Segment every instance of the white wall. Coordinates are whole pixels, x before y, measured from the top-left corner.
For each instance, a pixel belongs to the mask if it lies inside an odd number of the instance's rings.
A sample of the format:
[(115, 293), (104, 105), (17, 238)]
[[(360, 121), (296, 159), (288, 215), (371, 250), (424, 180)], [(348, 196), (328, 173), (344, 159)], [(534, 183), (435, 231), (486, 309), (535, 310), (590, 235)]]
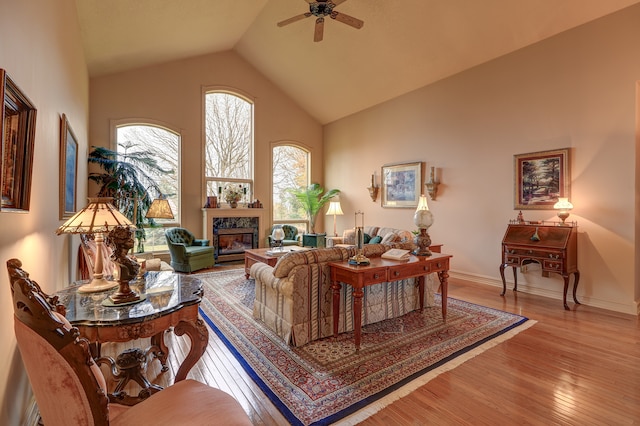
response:
[[(499, 266), (501, 259), (501, 242), (508, 220), (516, 218), (518, 211), (514, 209), (514, 155), (563, 148), (571, 148), (572, 187), (570, 200), (575, 206), (570, 218), (579, 222), (579, 266), (581, 274), (578, 296), (583, 303), (629, 313), (637, 313), (634, 269), (635, 137), (635, 85), (640, 78), (640, 57), (637, 43), (640, 38), (640, 5), (629, 8), (354, 115), (325, 126), (325, 173), (327, 186), (342, 189), (341, 201), (345, 215), (338, 218), (338, 230), (353, 226), (353, 212), (359, 209), (364, 211), (366, 224), (416, 229), (412, 222), (413, 210), (380, 208), (380, 200), (372, 203), (367, 191), (374, 169), (379, 179), (381, 166), (388, 163), (424, 161), (427, 168), (434, 165), (442, 182), (437, 200), (428, 202), (436, 220), (430, 231), (433, 243), (444, 243), (444, 252), (454, 255), (451, 266), (456, 275), (499, 286)], [(519, 290), (561, 298), (562, 278), (541, 278), (539, 268), (519, 276)], [(556, 219), (554, 211), (523, 210), (525, 220)]]
[[(67, 115), (70, 124), (79, 142), (79, 158), (86, 158), (87, 147), (88, 95), (88, 77), (80, 40), (74, 0), (0, 0), (0, 68), (4, 68), (37, 109), (34, 161), (30, 211), (26, 213), (0, 212), (0, 262), (3, 270), (0, 274), (0, 364), (0, 425), (22, 425), (25, 403), (31, 394), (16, 344), (13, 329), (13, 311), (5, 262), (11, 258), (21, 259), (25, 268), (48, 294), (69, 284), (71, 275), (77, 242), (71, 236), (55, 236), (55, 230), (63, 222), (59, 220), (59, 164), (60, 118), (63, 113)], [(86, 200), (86, 162), (80, 161), (78, 165), (78, 206), (83, 207)]]

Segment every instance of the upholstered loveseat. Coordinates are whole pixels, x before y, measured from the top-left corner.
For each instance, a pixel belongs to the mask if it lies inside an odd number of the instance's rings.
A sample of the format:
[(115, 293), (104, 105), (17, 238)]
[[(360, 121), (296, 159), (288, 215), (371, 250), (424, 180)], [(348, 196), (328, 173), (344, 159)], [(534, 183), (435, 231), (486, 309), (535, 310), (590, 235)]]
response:
[[(255, 278), (256, 294), (254, 304), (254, 318), (263, 322), (289, 345), (301, 346), (311, 341), (333, 335), (332, 295), (329, 262), (340, 261), (348, 259), (356, 254), (356, 247), (334, 247), (294, 252), (287, 254), (280, 258), (274, 267), (261, 263), (253, 264), (249, 273)], [(365, 287), (362, 314), (362, 326), (386, 319), (397, 317), (419, 308), (419, 296), (414, 277), (404, 280), (377, 284)], [(352, 288), (343, 284), (341, 291), (341, 303), (339, 325), (339, 332), (353, 331)], [(391, 244), (369, 244), (364, 247), (363, 254), (369, 258), (376, 257), (393, 247), (408, 248), (411, 243), (393, 243)], [(428, 277), (425, 295), (425, 306), (434, 306), (433, 296), (436, 279)]]
[[(387, 227), (369, 226), (364, 226), (364, 244), (375, 244), (379, 243), (383, 244), (390, 243), (408, 242), (413, 240), (413, 235), (410, 231)], [(356, 244), (356, 235), (354, 229), (346, 229), (341, 236), (326, 238), (326, 247), (345, 246), (352, 246)]]

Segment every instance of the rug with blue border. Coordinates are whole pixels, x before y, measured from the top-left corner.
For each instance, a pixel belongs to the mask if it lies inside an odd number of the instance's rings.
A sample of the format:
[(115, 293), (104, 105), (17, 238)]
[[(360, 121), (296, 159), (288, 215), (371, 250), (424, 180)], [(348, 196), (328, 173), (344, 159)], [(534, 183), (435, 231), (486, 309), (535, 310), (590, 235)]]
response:
[(299, 348), (290, 347), (253, 317), (254, 280), (245, 278), (243, 269), (199, 274), (204, 284), (205, 291), (200, 310), (204, 320), (232, 352), (250, 376), (266, 394), (292, 425), (352, 424), (365, 418), (444, 371), (449, 370), (481, 352), (506, 340), (534, 323), (524, 317), (452, 298), (448, 299), (447, 322), (442, 321), (439, 295), (436, 295), (436, 307), (426, 308), (423, 313), (415, 311), (401, 317), (363, 327), (360, 351), (356, 353), (352, 333), (340, 334), (337, 339), (329, 338), (316, 341)]

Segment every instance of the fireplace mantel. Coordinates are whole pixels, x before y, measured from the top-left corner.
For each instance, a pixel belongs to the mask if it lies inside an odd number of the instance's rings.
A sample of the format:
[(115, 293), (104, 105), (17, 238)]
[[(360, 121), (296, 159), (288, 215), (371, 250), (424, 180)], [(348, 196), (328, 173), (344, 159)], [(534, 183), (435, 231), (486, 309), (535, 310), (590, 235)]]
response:
[(211, 245), (214, 239), (213, 230), (213, 218), (240, 217), (258, 217), (258, 241), (259, 247), (265, 247), (266, 231), (265, 227), (267, 219), (265, 209), (261, 208), (203, 208), (203, 230), (206, 237), (210, 242)]

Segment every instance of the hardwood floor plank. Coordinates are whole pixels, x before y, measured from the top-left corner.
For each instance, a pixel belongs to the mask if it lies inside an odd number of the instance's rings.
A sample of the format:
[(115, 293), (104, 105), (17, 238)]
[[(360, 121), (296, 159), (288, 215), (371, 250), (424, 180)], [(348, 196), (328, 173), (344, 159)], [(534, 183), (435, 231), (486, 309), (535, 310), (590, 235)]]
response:
[[(640, 424), (640, 323), (638, 317), (582, 305), (571, 311), (564, 311), (561, 301), (509, 290), (503, 298), (498, 288), (450, 278), (448, 296), (526, 316), (538, 323), (457, 367), (436, 377), (407, 396), (398, 400), (362, 422), (364, 426), (445, 425), (485, 425), (508, 424), (537, 425), (625, 425)], [(288, 422), (249, 376), (220, 339), (212, 331), (206, 352), (188, 376), (230, 393), (238, 400), (255, 424), (269, 426), (284, 425)], [(189, 344), (184, 337), (168, 333), (167, 342), (170, 349), (169, 361), (170, 371), (160, 374), (158, 360), (148, 363), (148, 374), (164, 386), (171, 384), (181, 361), (188, 351)], [(144, 348), (148, 344), (141, 341), (107, 346), (114, 355), (137, 344)]]

